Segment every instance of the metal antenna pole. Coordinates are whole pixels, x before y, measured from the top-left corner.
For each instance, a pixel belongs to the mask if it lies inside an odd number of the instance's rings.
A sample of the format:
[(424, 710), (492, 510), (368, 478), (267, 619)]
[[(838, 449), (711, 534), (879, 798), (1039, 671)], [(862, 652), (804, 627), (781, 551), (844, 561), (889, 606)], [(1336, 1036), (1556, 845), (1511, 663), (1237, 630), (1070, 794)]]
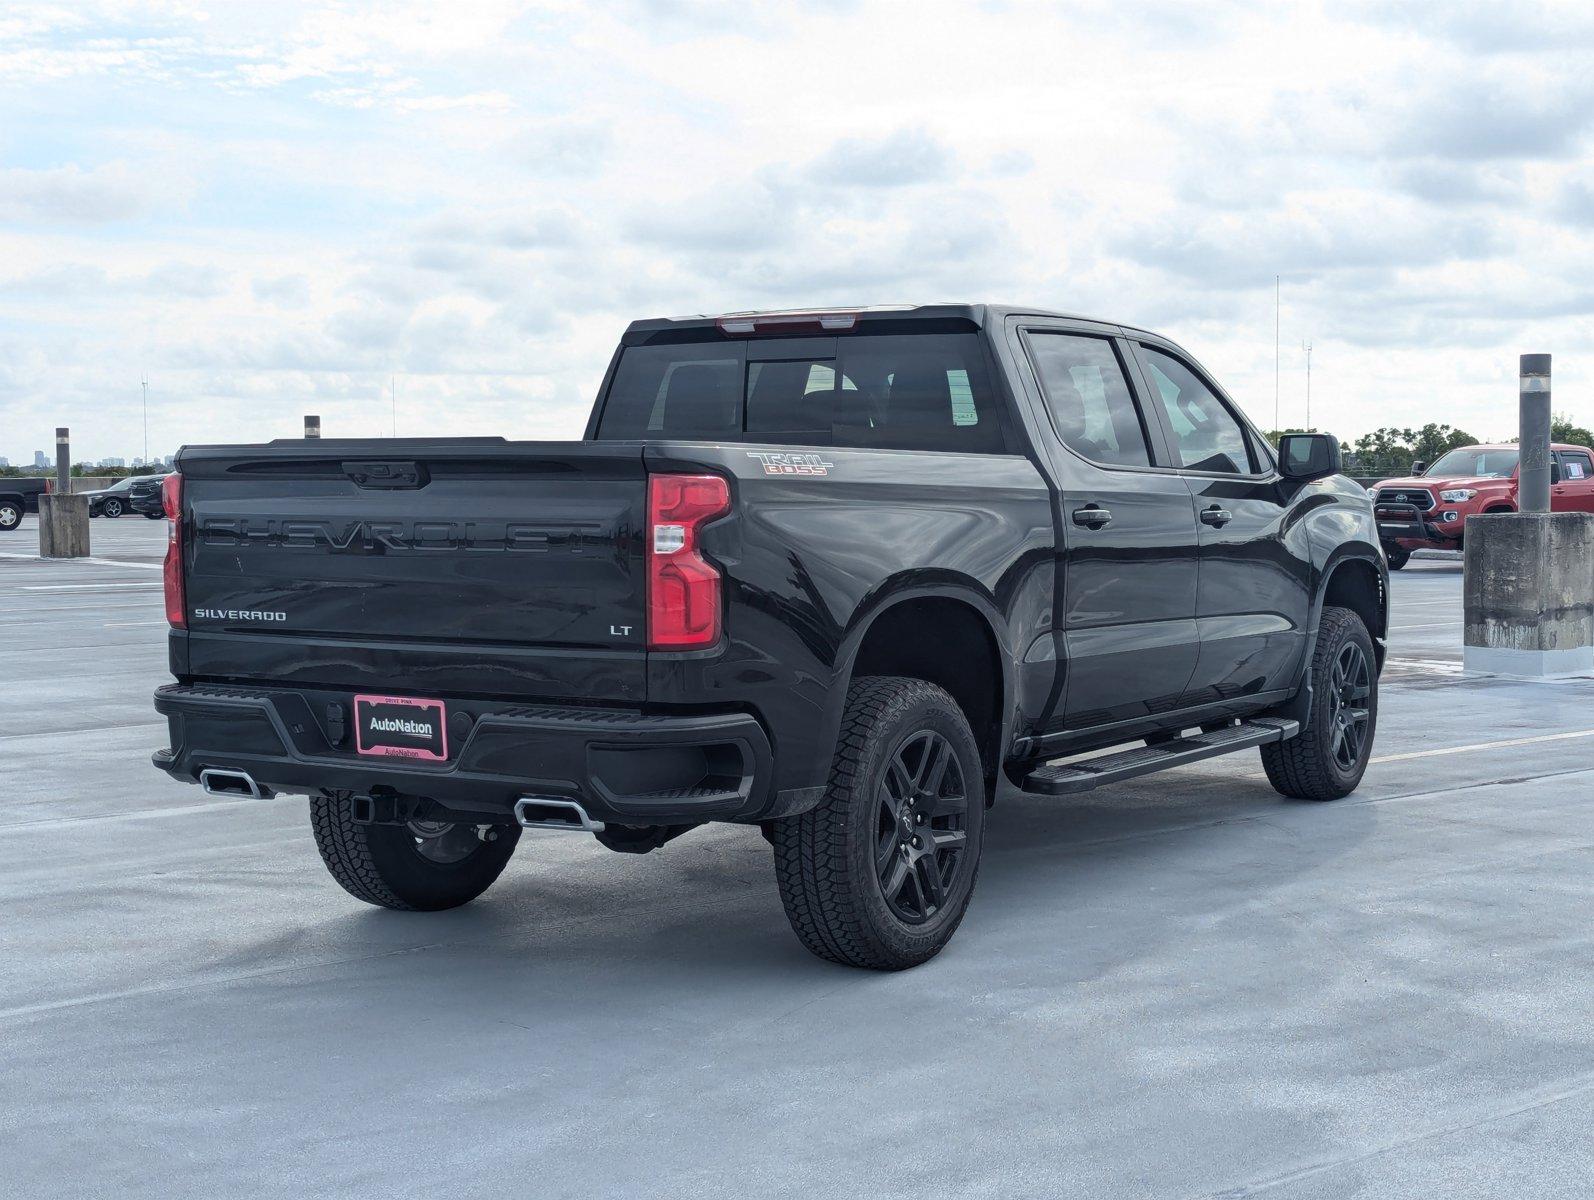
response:
[(1311, 365), (1312, 343), (1308, 341), (1303, 341), (1302, 345), (1306, 358), (1306, 428), (1309, 432), (1313, 428), (1310, 416), (1311, 390)]
[(396, 401), (396, 391), (394, 381), (394, 377), (390, 375), (390, 399), (392, 410), (392, 436), (396, 437), (396, 422), (397, 418)]
[(143, 458), (146, 464), (149, 462), (148, 445), (147, 377), (141, 375), (141, 385), (143, 396)]
[(1275, 280), (1275, 414), (1273, 428), (1276, 435), (1280, 429), (1280, 327), (1281, 289), (1280, 276), (1276, 275)]

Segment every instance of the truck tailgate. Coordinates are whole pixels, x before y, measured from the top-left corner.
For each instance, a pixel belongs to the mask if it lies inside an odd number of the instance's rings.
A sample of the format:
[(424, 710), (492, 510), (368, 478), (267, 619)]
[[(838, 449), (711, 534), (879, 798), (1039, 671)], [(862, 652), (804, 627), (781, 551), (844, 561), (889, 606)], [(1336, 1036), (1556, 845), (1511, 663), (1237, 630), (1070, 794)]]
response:
[(276, 441), (269, 445), (185, 449), (178, 466), (184, 478), (187, 635), (184, 640), (189, 676), (442, 694), (641, 701), (645, 688), (645, 569), (642, 544), (647, 486), (640, 446), (617, 443), (520, 443), (494, 439)]

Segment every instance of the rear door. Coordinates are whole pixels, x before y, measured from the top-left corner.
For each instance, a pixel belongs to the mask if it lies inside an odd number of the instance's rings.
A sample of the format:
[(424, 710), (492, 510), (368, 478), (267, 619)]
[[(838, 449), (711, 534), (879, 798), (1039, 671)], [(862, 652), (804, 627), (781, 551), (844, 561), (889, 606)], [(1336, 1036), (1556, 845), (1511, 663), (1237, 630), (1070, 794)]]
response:
[(1199, 546), (1199, 575), (1196, 606), (1201, 652), (1183, 704), (1192, 707), (1282, 688), (1300, 659), (1307, 623), (1310, 589), (1309, 556), (1289, 542), (1287, 497), (1270, 455), (1215, 384), (1190, 360), (1170, 345), (1139, 337), (1133, 343), (1154, 414), (1194, 500)]
[(496, 439), (279, 442), (261, 446), (185, 450), (181, 465), (189, 523), (186, 580), (188, 674), (200, 677), (365, 687), (382, 691), (578, 700), (641, 700), (645, 686), (645, 477), (640, 444), (516, 443)]
[(1168, 466), (1158, 430), (1145, 417), (1131, 384), (1133, 369), (1126, 344), (1112, 330), (1094, 326), (1036, 321), (1020, 326), (1019, 338), (1036, 381), (1052, 438), (1046, 439), (1060, 491), (1060, 535), (1066, 543), (1061, 580), (1061, 648), (1065, 679), (1063, 701), (1054, 714), (1048, 731), (1076, 730), (1137, 719), (1176, 708), (1194, 670), (1199, 649), (1196, 620), (1197, 542), (1189, 488)]

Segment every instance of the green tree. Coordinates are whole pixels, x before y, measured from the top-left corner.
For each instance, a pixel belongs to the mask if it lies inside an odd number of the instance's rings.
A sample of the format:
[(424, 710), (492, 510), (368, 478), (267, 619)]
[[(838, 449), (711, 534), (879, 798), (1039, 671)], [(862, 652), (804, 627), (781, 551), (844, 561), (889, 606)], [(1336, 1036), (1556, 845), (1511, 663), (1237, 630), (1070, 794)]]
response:
[(1468, 432), (1443, 424), (1429, 423), (1417, 432), (1411, 447), (1411, 457), (1431, 464), (1451, 449), (1477, 444), (1478, 439)]
[(1571, 418), (1564, 414), (1555, 414), (1552, 419), (1551, 428), (1551, 441), (1587, 447), (1594, 447), (1594, 434), (1586, 428), (1573, 424)]
[(1429, 423), (1419, 429), (1392, 427), (1382, 427), (1359, 437), (1352, 448), (1357, 471), (1369, 474), (1386, 474), (1405, 473), (1416, 459), (1430, 464), (1450, 449), (1477, 443), (1477, 439), (1467, 431), (1454, 428), (1447, 424)]

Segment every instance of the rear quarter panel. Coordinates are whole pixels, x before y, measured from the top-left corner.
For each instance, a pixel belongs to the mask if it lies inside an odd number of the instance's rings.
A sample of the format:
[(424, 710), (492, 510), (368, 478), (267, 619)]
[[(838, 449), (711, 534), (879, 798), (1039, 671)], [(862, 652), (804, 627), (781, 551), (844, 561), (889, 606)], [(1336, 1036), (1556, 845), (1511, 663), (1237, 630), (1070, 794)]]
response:
[[(733, 513), (704, 530), (703, 549), (726, 571), (727, 597), (726, 644), (702, 655), (649, 655), (649, 700), (751, 708), (761, 716), (776, 745), (778, 787), (817, 787), (825, 781), (851, 663), (870, 621), (897, 601), (926, 594), (962, 599), (987, 617), (1005, 665), (1007, 708), (1012, 709), (1012, 659), (1050, 624), (1055, 573), (1054, 532), (1049, 489), (1031, 461), (1019, 455), (965, 455), (895, 450), (661, 443), (649, 447), (650, 468), (723, 472), (732, 479)], [(805, 474), (788, 473), (792, 455), (807, 456)]]

